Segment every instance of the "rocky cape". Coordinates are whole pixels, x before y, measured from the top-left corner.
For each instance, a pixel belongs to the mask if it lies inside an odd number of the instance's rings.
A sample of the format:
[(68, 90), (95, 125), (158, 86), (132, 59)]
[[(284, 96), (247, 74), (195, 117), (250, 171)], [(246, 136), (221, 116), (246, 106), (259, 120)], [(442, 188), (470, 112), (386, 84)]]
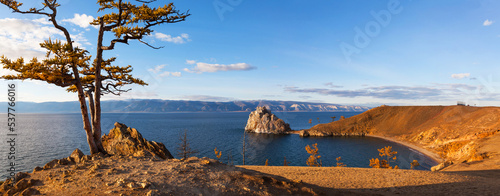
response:
[[(115, 123), (115, 126), (108, 135), (103, 136), (103, 145), (109, 154), (84, 155), (79, 149), (74, 150), (68, 157), (51, 161), (42, 167), (37, 167), (30, 173), (20, 172), (16, 174), (14, 180), (9, 178), (0, 184), (0, 195), (10, 196), (15, 195), (143, 195), (151, 196), (156, 195), (316, 195), (320, 194), (316, 187), (302, 183), (224, 164), (215, 159), (191, 157), (185, 160), (174, 159), (170, 153), (163, 144), (152, 141), (148, 141), (135, 129), (120, 123)], [(342, 192), (333, 190), (338, 194)]]
[(265, 107), (257, 107), (255, 111), (250, 114), (245, 129), (246, 132), (260, 133), (273, 134), (288, 134), (291, 130), (289, 124), (284, 122), (283, 120), (278, 118), (276, 115), (272, 114), (270, 110)]
[(440, 156), (443, 162), (432, 170), (466, 170), (470, 169), (483, 170), (500, 169), (500, 128), (500, 107), (443, 106), (381, 106), (367, 111), (361, 114), (345, 119), (325, 124), (319, 124), (309, 129), (300, 131), (301, 136), (355, 136), (372, 135), (390, 138), (421, 147)]

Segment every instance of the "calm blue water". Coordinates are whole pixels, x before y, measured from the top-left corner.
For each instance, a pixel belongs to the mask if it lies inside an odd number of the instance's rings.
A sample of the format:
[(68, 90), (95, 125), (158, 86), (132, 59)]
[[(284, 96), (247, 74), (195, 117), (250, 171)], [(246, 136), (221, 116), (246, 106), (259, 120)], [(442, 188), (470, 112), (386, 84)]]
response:
[[(215, 158), (213, 149), (216, 147), (222, 151), (223, 155), (221, 161), (227, 162), (227, 155), (231, 153), (234, 164), (242, 164), (241, 150), (243, 134), (249, 112), (233, 112), (231, 113), (130, 113), (126, 114), (110, 113), (103, 114), (102, 124), (103, 132), (107, 134), (115, 122), (120, 122), (137, 129), (146, 139), (164, 143), (171, 153), (175, 156), (180, 134), (187, 130), (191, 147), (200, 152), (195, 156)], [(435, 162), (420, 153), (401, 145), (380, 139), (367, 137), (355, 137), (301, 138), (297, 135), (281, 135), (247, 134), (246, 165), (263, 165), (268, 158), (270, 165), (283, 165), (283, 156), (287, 158), (289, 165), (304, 166), (308, 156), (304, 146), (317, 143), (323, 166), (331, 166), (336, 164), (335, 158), (341, 156), (345, 164), (349, 167), (369, 167), (369, 159), (378, 157), (377, 149), (387, 146), (393, 146), (394, 151), (398, 151), (398, 165), (402, 168), (410, 168), (409, 162), (415, 159), (419, 161), (421, 165), (420, 169), (429, 169)], [(18, 114), (16, 118), (18, 134), (16, 141), (16, 170), (21, 171), (30, 171), (37, 166), (42, 166), (51, 160), (66, 157), (76, 148), (80, 149), (86, 154), (90, 154), (82, 124), (81, 114)], [(331, 116), (336, 116), (338, 121), (341, 115), (349, 117), (360, 113), (308, 112), (279, 112), (275, 114), (290, 124), (292, 129), (298, 130), (308, 128), (319, 123), (331, 122)], [(5, 127), (0, 133), (1, 144), (0, 149), (1, 179), (6, 178), (9, 162), (7, 158), (9, 150)], [(6, 125), (6, 114), (1, 114), (0, 124)], [(312, 118), (312, 124), (307, 123)]]

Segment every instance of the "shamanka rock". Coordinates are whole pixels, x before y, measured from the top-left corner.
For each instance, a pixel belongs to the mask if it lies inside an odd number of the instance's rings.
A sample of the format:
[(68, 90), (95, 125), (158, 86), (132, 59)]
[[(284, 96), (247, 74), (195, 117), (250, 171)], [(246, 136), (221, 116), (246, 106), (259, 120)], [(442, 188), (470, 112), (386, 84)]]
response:
[(130, 128), (123, 124), (116, 122), (114, 128), (110, 130), (109, 134), (102, 137), (103, 146), (108, 153), (116, 155), (127, 155), (140, 156), (155, 155), (160, 157), (163, 159), (169, 159), (174, 158), (169, 151), (168, 151), (163, 143), (158, 143), (154, 141), (149, 141), (145, 140), (139, 132), (134, 128)]
[(272, 114), (269, 110), (264, 107), (257, 107), (255, 111), (250, 114), (244, 131), (251, 132), (259, 133), (278, 134), (286, 134), (291, 130), (289, 124), (284, 122), (283, 120), (278, 118), (276, 115)]

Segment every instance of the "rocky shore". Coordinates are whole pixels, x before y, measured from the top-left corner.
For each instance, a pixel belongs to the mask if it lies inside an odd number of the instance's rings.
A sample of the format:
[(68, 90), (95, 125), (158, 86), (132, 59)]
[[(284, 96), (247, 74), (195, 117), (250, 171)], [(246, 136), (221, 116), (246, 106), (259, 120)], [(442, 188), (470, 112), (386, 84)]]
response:
[(397, 142), (415, 149), (440, 162), (433, 170), (468, 170), (476, 168), (487, 169), (500, 169), (500, 148), (495, 147), (500, 145), (500, 112), (500, 108), (496, 107), (443, 106), (381, 106), (349, 118), (325, 124), (320, 124), (306, 130), (302, 130), (298, 132), (302, 137), (313, 136), (320, 137), (343, 136), (373, 136)]
[(313, 186), (261, 173), (223, 164), (214, 159), (193, 157), (185, 160), (174, 159), (170, 153), (163, 144), (152, 141), (148, 141), (135, 129), (120, 123), (115, 123), (115, 127), (108, 134), (103, 136), (103, 145), (109, 154), (84, 155), (78, 148), (66, 158), (53, 160), (42, 167), (37, 167), (30, 173), (17, 173), (15, 179), (8, 179), (0, 185), (0, 195), (121, 195), (146, 195), (150, 196), (157, 195), (318, 195)]

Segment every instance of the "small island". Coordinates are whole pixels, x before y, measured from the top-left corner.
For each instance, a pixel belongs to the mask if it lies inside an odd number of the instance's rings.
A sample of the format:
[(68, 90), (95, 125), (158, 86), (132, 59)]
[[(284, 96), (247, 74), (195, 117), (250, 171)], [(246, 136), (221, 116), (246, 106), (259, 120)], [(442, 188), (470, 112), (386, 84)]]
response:
[(278, 134), (288, 134), (292, 131), (289, 124), (284, 122), (284, 121), (276, 116), (277, 115), (272, 114), (270, 110), (265, 107), (257, 107), (255, 111), (250, 114), (245, 129), (246, 132), (255, 133)]

